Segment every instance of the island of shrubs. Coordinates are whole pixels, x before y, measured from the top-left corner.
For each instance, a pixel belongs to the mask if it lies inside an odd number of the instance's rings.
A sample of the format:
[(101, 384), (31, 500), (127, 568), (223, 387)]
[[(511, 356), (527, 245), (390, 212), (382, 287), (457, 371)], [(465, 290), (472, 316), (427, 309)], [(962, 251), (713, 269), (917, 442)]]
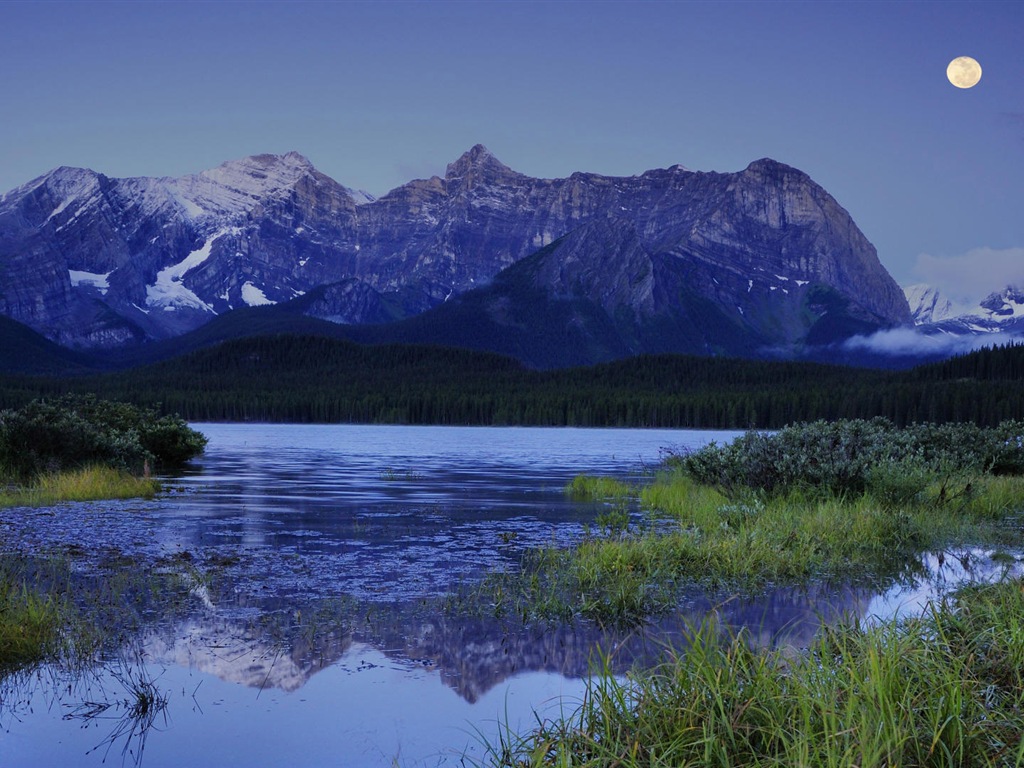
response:
[(160, 415), (154, 410), (123, 403), (101, 400), (91, 396), (64, 396), (59, 398), (36, 400), (20, 408), (0, 412), (0, 480), (6, 488), (6, 503), (49, 503), (55, 500), (151, 495), (158, 487), (150, 473), (172, 471), (203, 452), (206, 442), (206, 437), (191, 428), (178, 416)]

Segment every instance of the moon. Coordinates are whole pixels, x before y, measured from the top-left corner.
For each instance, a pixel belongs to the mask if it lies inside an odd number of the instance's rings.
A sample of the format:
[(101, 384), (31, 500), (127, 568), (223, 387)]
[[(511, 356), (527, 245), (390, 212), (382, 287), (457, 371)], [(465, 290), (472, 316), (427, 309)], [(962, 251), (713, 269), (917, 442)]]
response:
[(958, 88), (967, 89), (976, 85), (981, 80), (982, 70), (980, 64), (974, 58), (967, 56), (961, 56), (952, 60), (947, 67), (946, 74), (951, 84)]

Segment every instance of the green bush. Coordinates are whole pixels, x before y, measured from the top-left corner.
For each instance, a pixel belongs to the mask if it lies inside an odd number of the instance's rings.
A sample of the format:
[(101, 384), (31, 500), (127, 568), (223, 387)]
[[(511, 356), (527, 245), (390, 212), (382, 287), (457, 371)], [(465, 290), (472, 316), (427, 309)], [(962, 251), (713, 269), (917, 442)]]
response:
[(839, 495), (876, 490), (885, 502), (903, 503), (921, 491), (928, 480), (941, 475), (969, 473), (1024, 474), (1024, 422), (1007, 421), (992, 429), (969, 424), (918, 424), (899, 429), (883, 418), (868, 420), (821, 421), (788, 426), (774, 433), (750, 431), (726, 445), (713, 444), (695, 452), (671, 456), (668, 462), (679, 466), (699, 482), (715, 486), (731, 497), (754, 490), (772, 496), (805, 489)]
[(155, 411), (126, 404), (100, 400), (90, 396), (65, 396), (57, 399), (34, 401), (19, 409), (0, 412), (0, 468), (13, 478), (26, 479), (47, 472), (75, 468), (91, 464), (100, 464), (139, 473), (146, 468), (174, 468), (201, 453), (206, 445), (206, 437), (192, 429), (178, 416), (159, 416)]

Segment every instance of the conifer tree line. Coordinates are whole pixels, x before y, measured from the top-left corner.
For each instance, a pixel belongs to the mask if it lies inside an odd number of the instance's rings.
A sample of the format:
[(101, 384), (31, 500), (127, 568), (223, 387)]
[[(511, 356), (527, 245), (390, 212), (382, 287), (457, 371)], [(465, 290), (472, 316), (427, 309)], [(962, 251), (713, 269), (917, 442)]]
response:
[(547, 371), (529, 370), (507, 357), (463, 350), (394, 344), (376, 346), (311, 336), (273, 336), (237, 340), (151, 366), (96, 376), (59, 378), (9, 377), (0, 378), (0, 407), (14, 407), (41, 396), (86, 393), (175, 413), (191, 421), (241, 421), (729, 428), (777, 428), (800, 421), (885, 417), (895, 424), (961, 422), (992, 426), (1009, 419), (1024, 419), (1024, 345), (991, 348), (906, 371), (885, 371), (808, 363), (662, 355), (648, 355), (590, 367)]

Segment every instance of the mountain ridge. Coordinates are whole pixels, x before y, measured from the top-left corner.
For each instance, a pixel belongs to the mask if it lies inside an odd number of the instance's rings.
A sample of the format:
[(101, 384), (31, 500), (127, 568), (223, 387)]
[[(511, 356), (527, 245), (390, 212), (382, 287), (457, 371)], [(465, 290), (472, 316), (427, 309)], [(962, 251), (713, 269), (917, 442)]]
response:
[(750, 354), (763, 347), (797, 354), (803, 345), (855, 330), (882, 328), (911, 322), (907, 301), (847, 212), (805, 173), (765, 157), (736, 173), (692, 172), (678, 165), (625, 178), (578, 172), (564, 179), (537, 179), (515, 172), (478, 144), (447, 166), (444, 178), (416, 179), (377, 198), (354, 191), (321, 173), (300, 153), (249, 156), (188, 177), (113, 179), (87, 169), (59, 168), (0, 197), (0, 312), (69, 347), (112, 348), (180, 336), (235, 308), (300, 301), (309, 315), (354, 326), (408, 320), (477, 288), (494, 285), (499, 273), (567, 236), (545, 264), (539, 288), (548, 302), (571, 301), (588, 307), (589, 326), (614, 328), (616, 354), (634, 354), (664, 346), (673, 329), (703, 314), (718, 331), (667, 345), (679, 350)]
[(914, 284), (904, 288), (916, 327), (923, 332), (930, 334), (967, 335), (1000, 333), (1017, 334), (1024, 331), (1024, 291), (1018, 285), (1010, 284), (991, 292), (983, 299), (975, 304), (955, 303), (947, 297), (938, 289), (925, 284)]

